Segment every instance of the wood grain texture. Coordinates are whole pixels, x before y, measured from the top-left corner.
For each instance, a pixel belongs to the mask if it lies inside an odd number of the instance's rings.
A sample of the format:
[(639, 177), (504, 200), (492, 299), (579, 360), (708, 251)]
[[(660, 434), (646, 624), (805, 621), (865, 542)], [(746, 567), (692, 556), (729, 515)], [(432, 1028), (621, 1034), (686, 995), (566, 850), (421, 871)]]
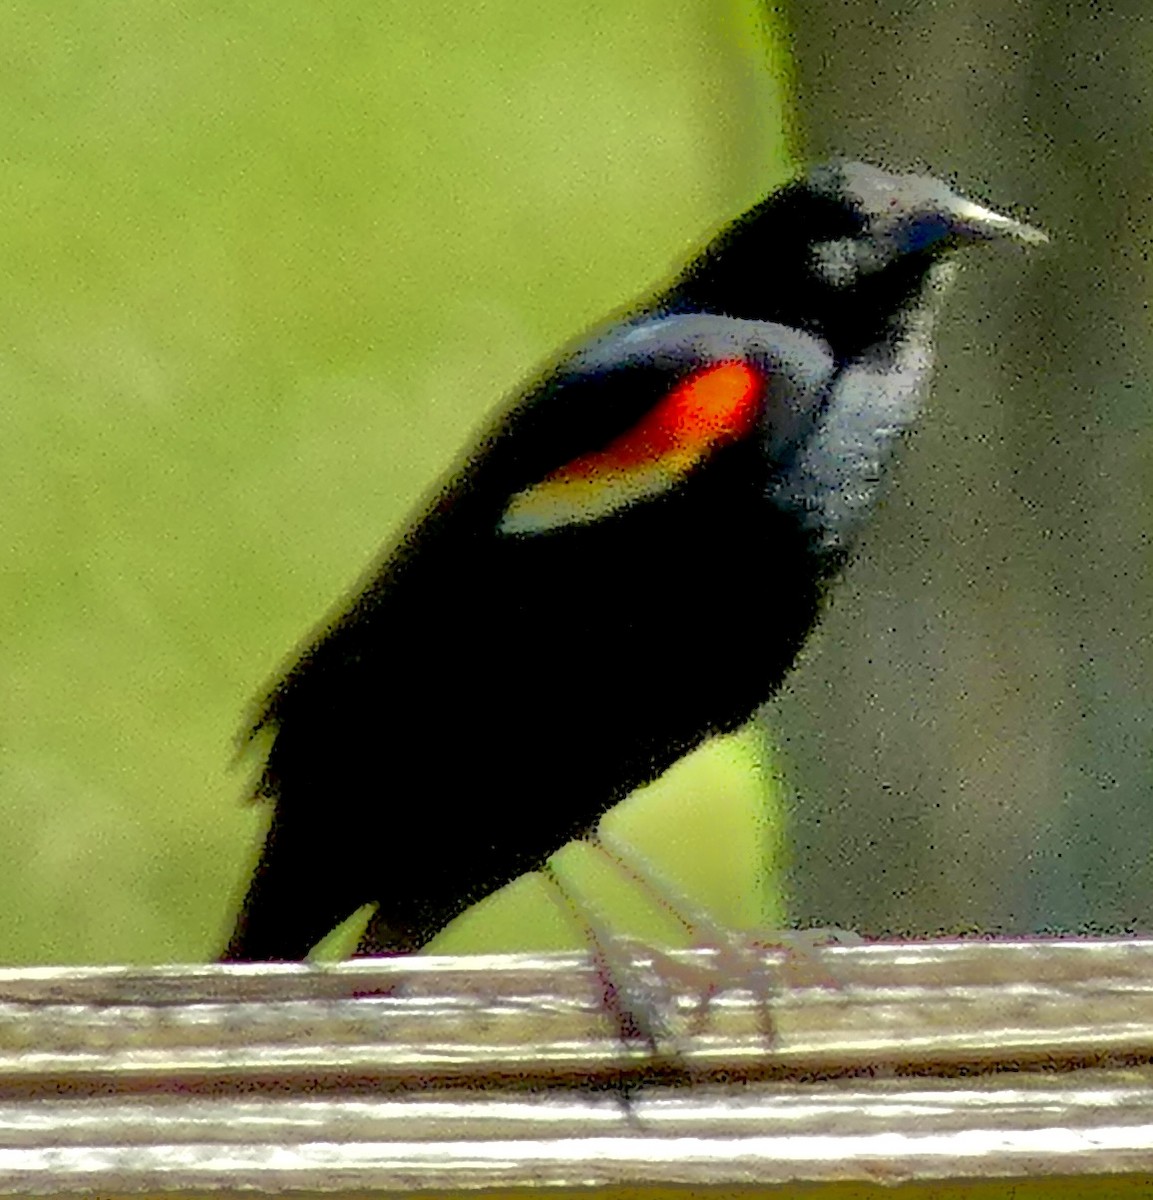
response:
[[(731, 1189), (809, 1186), (843, 1197), (852, 1186), (1077, 1179), (1137, 1187), (1153, 1159), (1153, 941), (881, 944), (763, 955), (774, 989), (762, 999), (736, 987), (710, 951), (687, 952), (658, 963), (637, 952), (638, 984), (665, 1012), (674, 1036), (662, 1050), (622, 1046), (603, 1008), (597, 976), (580, 956), (397, 959), (326, 966), (41, 969), (0, 972), (0, 1195), (239, 1195), (250, 1189), (338, 1195), (539, 1187), (655, 1195), (674, 1187)], [(698, 1012), (697, 988), (714, 993), (706, 1012)]]

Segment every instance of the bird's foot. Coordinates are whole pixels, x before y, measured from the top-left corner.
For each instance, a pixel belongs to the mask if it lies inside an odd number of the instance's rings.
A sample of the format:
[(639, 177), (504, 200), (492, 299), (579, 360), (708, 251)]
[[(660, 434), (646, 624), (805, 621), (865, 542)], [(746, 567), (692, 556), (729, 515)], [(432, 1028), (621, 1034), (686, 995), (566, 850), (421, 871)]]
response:
[(858, 944), (862, 939), (853, 932), (838, 929), (740, 931), (713, 925), (693, 944), (693, 954), (664, 949), (598, 928), (590, 937), (594, 968), (604, 1011), (613, 1023), (618, 1039), (626, 1046), (642, 1044), (653, 1054), (681, 1058), (686, 1039), (698, 1039), (707, 1033), (711, 1008), (720, 997), (742, 992), (751, 997), (756, 1017), (756, 1031), (767, 1046), (777, 1042), (775, 1014), (783, 988), (838, 988), (842, 985), (821, 950), (830, 946)]
[[(659, 1018), (664, 1037), (655, 1036), (651, 1013), (667, 1014), (688, 1007), (688, 1028), (694, 1037), (703, 1030), (712, 1001), (721, 993), (736, 990), (752, 993), (757, 1005), (759, 1031), (770, 1044), (777, 1037), (771, 1009), (782, 984), (792, 987), (840, 987), (838, 980), (819, 951), (826, 946), (858, 944), (862, 939), (851, 931), (833, 928), (741, 931), (726, 927), (631, 849), (611, 839), (598, 829), (587, 834), (584, 840), (688, 930), (693, 948), (713, 951), (706, 961), (646, 946), (641, 956), (635, 951), (622, 966), (623, 950), (608, 957), (607, 946), (624, 940), (597, 930), (596, 938), (603, 979), (616, 988), (612, 995), (618, 1003), (627, 998), (633, 1013), (646, 1013), (644, 1040), (668, 1042), (669, 1017)], [(648, 965), (643, 977), (635, 971), (638, 957)], [(768, 951), (784, 951), (778, 956), (768, 957)]]
[(688, 957), (658, 950), (653, 952), (653, 968), (662, 978), (664, 992), (679, 998), (681, 1008), (687, 1008), (687, 1027), (692, 1037), (703, 1034), (713, 1001), (723, 993), (744, 992), (751, 995), (756, 1007), (758, 1032), (767, 1044), (775, 1042), (777, 1034), (773, 1012), (782, 988), (840, 988), (840, 982), (820, 951), (828, 946), (860, 944), (861, 938), (851, 931), (836, 929), (786, 930), (730, 930), (711, 921), (694, 942), (693, 949), (711, 951), (709, 958)]

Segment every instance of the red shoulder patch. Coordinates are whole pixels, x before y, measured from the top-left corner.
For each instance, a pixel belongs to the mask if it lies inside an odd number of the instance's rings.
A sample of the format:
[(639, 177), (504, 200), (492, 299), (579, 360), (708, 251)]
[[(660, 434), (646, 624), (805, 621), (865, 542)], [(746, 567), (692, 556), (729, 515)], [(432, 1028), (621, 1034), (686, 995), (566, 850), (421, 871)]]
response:
[(636, 425), (619, 436), (603, 449), (578, 458), (546, 477), (550, 480), (625, 471), (669, 457), (691, 457), (694, 461), (719, 445), (739, 439), (751, 429), (756, 420), (760, 383), (759, 374), (743, 361), (727, 361), (706, 368), (689, 377), (661, 399)]
[(711, 452), (746, 435), (757, 422), (763, 380), (755, 368), (742, 360), (727, 360), (699, 370), (667, 393), (634, 425), (601, 449), (585, 454), (555, 470), (537, 484), (513, 496), (499, 525), (503, 532), (537, 532), (570, 524), (591, 522), (640, 499), (651, 497), (671, 488)]

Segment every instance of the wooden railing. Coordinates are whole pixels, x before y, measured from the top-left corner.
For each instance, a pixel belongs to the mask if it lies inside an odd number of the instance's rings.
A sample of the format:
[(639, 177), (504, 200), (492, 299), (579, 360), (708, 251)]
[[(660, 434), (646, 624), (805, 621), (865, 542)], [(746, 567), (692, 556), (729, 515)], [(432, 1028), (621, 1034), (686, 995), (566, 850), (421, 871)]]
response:
[[(763, 957), (774, 985), (762, 995), (731, 988), (708, 951), (682, 954), (658, 966), (636, 952), (637, 987), (663, 1008), (671, 1035), (657, 1047), (622, 1044), (603, 997), (603, 979), (578, 956), (391, 959), (318, 966), (37, 969), (0, 971), (0, 1195), (243, 1196), (253, 1190), (331, 1195), (583, 1187), (597, 1195), (666, 1196), (677, 1187), (753, 1195), (805, 1184), (805, 1197), (887, 1195), (905, 1196), (1153, 1196), (1153, 941), (1135, 940), (878, 944)], [(701, 983), (716, 993), (701, 1010)]]

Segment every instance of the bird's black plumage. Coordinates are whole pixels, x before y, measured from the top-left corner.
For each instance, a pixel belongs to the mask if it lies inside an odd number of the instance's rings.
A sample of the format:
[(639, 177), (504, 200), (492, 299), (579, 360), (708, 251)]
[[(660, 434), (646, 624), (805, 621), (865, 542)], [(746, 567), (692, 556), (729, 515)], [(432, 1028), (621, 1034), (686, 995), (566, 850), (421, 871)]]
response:
[(243, 960), (296, 959), (363, 903), (377, 902), (376, 943), (393, 952), (419, 948), (466, 907), (542, 861), (627, 795), (713, 734), (736, 729), (777, 689), (819, 614), (822, 600), (870, 506), (891, 445), (913, 418), (930, 356), (930, 319), (953, 252), (967, 243), (1007, 234), (1031, 240), (1032, 230), (953, 195), (940, 181), (850, 163), (826, 165), (774, 194), (727, 227), (661, 294), (566, 352), (504, 412), (356, 596), (317, 636), (266, 699), (255, 726), (271, 736), (260, 791), (273, 802), (272, 826), (225, 958)]

